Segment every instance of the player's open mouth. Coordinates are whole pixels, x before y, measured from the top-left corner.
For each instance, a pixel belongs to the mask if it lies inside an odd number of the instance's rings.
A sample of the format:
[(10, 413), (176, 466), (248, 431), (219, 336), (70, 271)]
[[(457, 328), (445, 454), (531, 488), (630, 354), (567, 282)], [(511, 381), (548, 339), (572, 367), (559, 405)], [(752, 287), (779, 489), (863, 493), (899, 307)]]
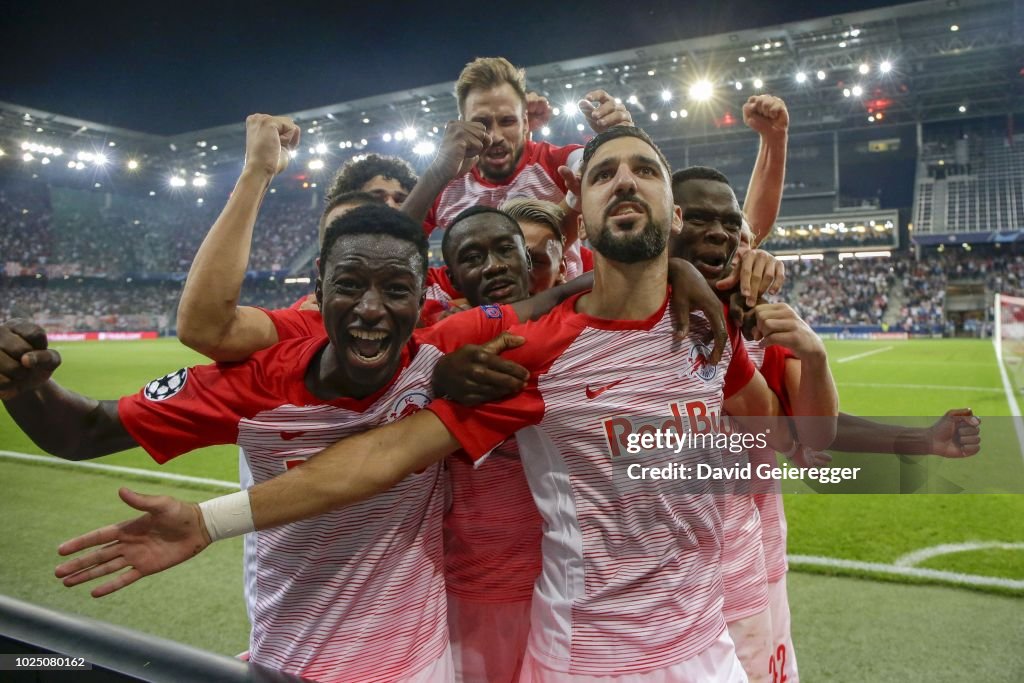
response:
[(373, 330), (349, 329), (351, 340), (349, 347), (352, 354), (357, 360), (364, 364), (375, 364), (386, 358), (390, 349), (390, 336), (387, 332)]
[(486, 160), (493, 165), (500, 166), (505, 164), (509, 161), (510, 155), (507, 149), (502, 147), (500, 148), (492, 148), (484, 155)]
[(638, 223), (647, 217), (647, 211), (642, 205), (631, 202), (621, 202), (615, 206), (609, 214), (609, 219), (612, 224), (621, 229), (626, 230), (630, 230)]
[(724, 256), (720, 256), (706, 255), (707, 256), (697, 257), (693, 262), (694, 266), (698, 269), (705, 278), (713, 280), (719, 279), (723, 274), (725, 270), (726, 264)]

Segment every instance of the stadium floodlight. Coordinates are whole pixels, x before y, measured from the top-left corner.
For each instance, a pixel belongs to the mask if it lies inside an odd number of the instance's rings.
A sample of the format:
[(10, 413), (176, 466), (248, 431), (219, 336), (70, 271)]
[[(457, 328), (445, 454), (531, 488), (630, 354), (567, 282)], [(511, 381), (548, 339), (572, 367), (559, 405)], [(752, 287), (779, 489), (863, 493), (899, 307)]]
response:
[(109, 161), (105, 154), (101, 153), (94, 154), (93, 161), (94, 165), (101, 166), (105, 165)]
[(571, 83), (566, 83), (565, 86), (566, 89), (571, 89), (573, 88), (573, 84)]
[(807, 79), (807, 75), (805, 72), (801, 71), (796, 74), (795, 78), (797, 82), (801, 84), (806, 83)]
[(669, 102), (672, 98), (672, 94), (669, 89), (662, 90), (660, 95), (663, 102)]
[(410, 126), (405, 128), (403, 132), (405, 139), (411, 141), (416, 139), (418, 135), (418, 132), (416, 128)]
[(578, 123), (576, 127), (577, 131), (582, 132), (584, 131), (585, 127), (582, 123)]
[(870, 69), (869, 65), (866, 63), (861, 63), (858, 67), (858, 71), (861, 75), (865, 75), (869, 73)]
[(760, 78), (755, 78), (753, 81), (753, 86), (755, 89), (759, 89), (763, 88), (764, 84), (762, 79)]
[(212, 145), (211, 148), (212, 151), (218, 151), (219, 147), (216, 145)]
[(370, 119), (366, 117), (365, 116), (362, 120), (362, 123), (367, 124), (371, 123), (370, 122)]
[(561, 109), (558, 107), (554, 107), (552, 110), (552, 115), (555, 116), (559, 116), (561, 113)]
[(294, 149), (288, 151), (288, 155), (290, 158), (294, 158), (298, 155), (298, 151)]
[(578, 105), (574, 102), (567, 102), (564, 106), (564, 111), (567, 117), (574, 117), (579, 113), (579, 109)]
[(851, 94), (856, 97), (860, 97), (863, 93), (863, 88), (859, 85), (854, 85), (851, 90)]
[(744, 56), (739, 56), (738, 58), (738, 62), (741, 63), (745, 63), (746, 61), (746, 57)]
[(192, 185), (195, 187), (204, 187), (207, 185), (207, 181), (206, 177), (202, 176), (198, 176), (192, 179)]
[(892, 72), (892, 63), (888, 60), (883, 60), (879, 65), (879, 69), (881, 73), (886, 74)]
[(76, 158), (80, 161), (93, 161), (94, 155), (90, 152), (84, 152), (78, 152)]
[(136, 170), (139, 168), (139, 164), (137, 160), (132, 159), (127, 162), (127, 168), (130, 170)]
[(678, 116), (678, 112), (674, 110), (671, 110), (670, 112), (670, 116), (672, 119), (676, 119)]
[(30, 162), (34, 160), (34, 156), (29, 152), (25, 152), (22, 157), (23, 161), (28, 162)]
[(392, 138), (392, 137), (391, 133), (383, 133), (382, 138), (383, 142), (388, 143), (386, 142), (391, 142)]
[(81, 161), (77, 161), (75, 165), (75, 169), (80, 171), (84, 169), (85, 167), (85, 163)]
[(551, 131), (550, 127), (546, 126), (543, 126), (541, 130), (541, 134), (546, 137), (551, 135)]
[(684, 118), (688, 117), (688, 110), (684, 108), (679, 110), (679, 117)]
[(706, 79), (700, 79), (691, 85), (689, 89), (689, 94), (690, 98), (696, 101), (701, 102), (709, 101), (713, 97), (714, 91), (712, 83)]
[(47, 165), (52, 161), (48, 158), (50, 157), (44, 157), (40, 160), (43, 165)]
[(869, 115), (868, 118), (868, 122), (870, 123), (874, 123), (875, 121), (876, 120), (874, 115)]
[(315, 153), (323, 155), (327, 153), (327, 144), (320, 142), (315, 147)]
[(316, 158), (318, 159), (313, 159), (308, 162), (308, 168), (315, 171), (320, 170), (324, 168), (324, 160)]
[(958, 112), (961, 113), (966, 113), (967, 109), (968, 108), (964, 105), (960, 105), (958, 108)]
[(638, 100), (637, 96), (635, 94), (631, 95), (630, 95), (627, 101), (630, 105), (636, 105), (638, 104)]
[(204, 203), (204, 199), (202, 197), (198, 197), (200, 198), (197, 198), (197, 204), (201, 205), (202, 204)]
[(850, 30), (850, 36), (855, 38), (859, 36), (860, 32), (860, 29), (854, 29)]
[(822, 81), (826, 79), (826, 72), (822, 70), (818, 70), (816, 74), (817, 80)]
[(652, 69), (651, 69), (647, 71), (647, 75), (650, 77), (652, 77), (656, 74), (656, 70)]
[(734, 84), (735, 89), (739, 91), (743, 89), (743, 85), (742, 82), (737, 80)]
[[(365, 138), (361, 138), (360, 143), (361, 146), (364, 147), (368, 144), (368, 140)], [(435, 126), (434, 130), (435, 134), (437, 132), (437, 128)]]
[(844, 88), (842, 92), (843, 92), (843, 96), (847, 98), (851, 96), (851, 92), (849, 88)]
[(23, 141), (21, 144), (21, 149), (24, 151), (29, 151), (32, 144), (27, 141)]
[(659, 117), (657, 113), (653, 111), (650, 115), (650, 118), (652, 122), (657, 122)]
[(186, 180), (178, 175), (170, 176), (169, 182), (170, 186), (177, 188), (184, 187), (186, 184)]
[(67, 164), (68, 169), (72, 169), (76, 168), (76, 162), (72, 160), (69, 160)]
[(432, 154), (436, 151), (436, 145), (432, 142), (428, 140), (422, 141), (415, 144), (412, 151), (417, 155), (422, 156), (428, 156)]
[(959, 31), (959, 26), (956, 24), (954, 24), (950, 26), (950, 30), (951, 32), (955, 32)]
[(393, 139), (397, 141), (401, 141), (404, 140), (404, 133), (401, 131), (396, 131), (393, 135)]
[(116, 142), (112, 140), (108, 142), (108, 146), (112, 148), (115, 147), (116, 147)]

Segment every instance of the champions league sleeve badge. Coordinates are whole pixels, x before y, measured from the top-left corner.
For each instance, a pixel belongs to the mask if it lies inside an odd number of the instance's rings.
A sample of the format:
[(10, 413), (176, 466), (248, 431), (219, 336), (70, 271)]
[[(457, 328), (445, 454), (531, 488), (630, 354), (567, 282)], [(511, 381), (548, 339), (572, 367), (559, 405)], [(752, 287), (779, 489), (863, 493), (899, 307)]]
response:
[(162, 401), (172, 397), (176, 394), (185, 386), (188, 376), (188, 372), (187, 368), (182, 368), (163, 377), (152, 381), (147, 384), (144, 389), (144, 395), (146, 399), (153, 401)]

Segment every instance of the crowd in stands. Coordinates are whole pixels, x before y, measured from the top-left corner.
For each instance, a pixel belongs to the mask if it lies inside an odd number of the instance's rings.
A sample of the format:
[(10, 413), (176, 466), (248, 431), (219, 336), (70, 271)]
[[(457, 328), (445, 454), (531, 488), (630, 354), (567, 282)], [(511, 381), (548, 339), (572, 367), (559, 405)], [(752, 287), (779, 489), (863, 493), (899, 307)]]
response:
[[(147, 328), (171, 330), (182, 277), (219, 210), (218, 202), (121, 196), (112, 202), (100, 194), (64, 189), (52, 192), (43, 184), (9, 179), (0, 183), (0, 293), (0, 319), (26, 315), (63, 330)], [(788, 283), (784, 296), (812, 326), (888, 324), (892, 329), (920, 332), (945, 329), (946, 284), (951, 281), (982, 281), (987, 289), (1024, 297), (1024, 257), (1012, 248), (981, 253), (952, 249), (928, 252), (920, 262), (906, 254), (890, 258), (805, 260), (787, 262)], [(241, 297), (244, 304), (275, 308), (288, 306), (313, 289), (313, 284), (284, 284), (287, 272), (301, 256), (315, 249), (318, 200), (306, 194), (267, 196), (255, 229), (249, 268), (264, 275), (247, 280)], [(793, 247), (784, 236), (773, 234), (765, 247), (780, 251)], [(902, 303), (899, 311), (889, 311), (896, 291)], [(166, 278), (162, 283), (138, 277), (142, 274)], [(303, 269), (293, 275), (313, 276)]]

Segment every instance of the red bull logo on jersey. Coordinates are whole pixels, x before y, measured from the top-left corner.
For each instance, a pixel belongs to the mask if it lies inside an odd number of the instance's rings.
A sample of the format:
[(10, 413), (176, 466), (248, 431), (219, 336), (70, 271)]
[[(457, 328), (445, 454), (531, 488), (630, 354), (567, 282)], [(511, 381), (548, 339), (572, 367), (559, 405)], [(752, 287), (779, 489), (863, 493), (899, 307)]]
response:
[(420, 410), (430, 403), (431, 397), (427, 394), (421, 391), (411, 391), (401, 396), (394, 404), (386, 419), (387, 422), (393, 422), (404, 418)]
[(669, 404), (670, 418), (616, 417), (606, 419), (602, 423), (610, 454), (614, 458), (628, 453), (637, 454), (636, 445), (645, 440), (644, 435), (649, 434), (648, 440), (671, 433), (680, 436), (690, 433), (697, 434), (717, 434), (722, 426), (719, 408), (710, 408), (704, 401), (694, 400), (681, 403), (673, 402)]

